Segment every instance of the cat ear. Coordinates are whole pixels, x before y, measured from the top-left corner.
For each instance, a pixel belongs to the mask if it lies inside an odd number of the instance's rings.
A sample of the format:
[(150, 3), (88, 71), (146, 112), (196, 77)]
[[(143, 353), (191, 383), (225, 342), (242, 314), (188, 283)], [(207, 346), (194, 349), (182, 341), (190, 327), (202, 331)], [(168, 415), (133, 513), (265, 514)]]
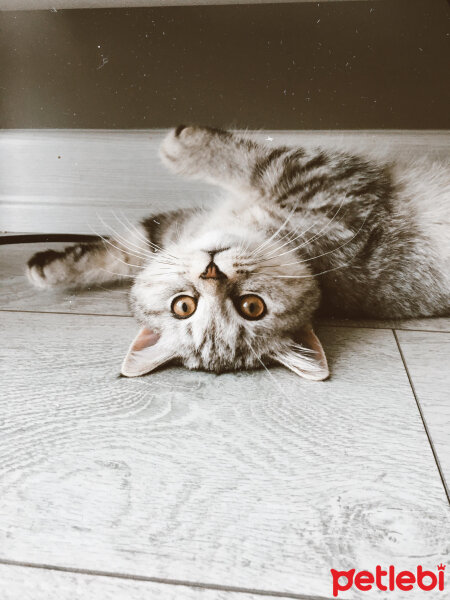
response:
[(159, 334), (143, 327), (133, 341), (123, 362), (121, 369), (121, 375), (128, 377), (135, 377), (143, 375), (152, 371), (173, 358), (176, 354), (163, 343)]
[(306, 326), (297, 332), (292, 343), (286, 346), (286, 348), (271, 358), (285, 366), (297, 374), (307, 379), (318, 381), (324, 380), (329, 377), (329, 370), (326, 357), (322, 346), (311, 326)]

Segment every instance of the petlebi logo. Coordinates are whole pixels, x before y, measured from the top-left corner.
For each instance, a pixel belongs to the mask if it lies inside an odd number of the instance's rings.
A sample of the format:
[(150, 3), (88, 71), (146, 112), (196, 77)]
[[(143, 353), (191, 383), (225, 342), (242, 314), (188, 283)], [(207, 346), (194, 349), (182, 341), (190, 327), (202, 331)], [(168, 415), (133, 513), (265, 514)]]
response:
[(356, 572), (355, 568), (347, 571), (339, 571), (331, 568), (332, 582), (332, 591), (334, 597), (338, 597), (339, 593), (349, 590), (353, 587), (361, 591), (369, 591), (376, 588), (382, 591), (392, 591), (397, 590), (406, 591), (417, 590), (430, 591), (437, 588), (440, 591), (444, 591), (444, 574), (446, 566), (443, 564), (438, 564), (435, 571), (426, 570), (420, 565), (413, 571), (403, 570), (398, 572), (395, 566), (391, 565), (387, 568), (377, 565), (374, 572), (366, 570)]

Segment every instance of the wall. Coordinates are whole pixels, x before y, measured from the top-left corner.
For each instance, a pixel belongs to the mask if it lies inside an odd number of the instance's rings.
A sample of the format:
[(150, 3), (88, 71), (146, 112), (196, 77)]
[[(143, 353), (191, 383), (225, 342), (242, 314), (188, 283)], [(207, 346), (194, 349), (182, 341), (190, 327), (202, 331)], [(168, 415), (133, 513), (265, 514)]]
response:
[(347, 2), (146, 8), (8, 12), (0, 12), (0, 128), (145, 128), (166, 127), (181, 122), (196, 122), (245, 128), (292, 129), (420, 128), (441, 129), (449, 128), (448, 27), (449, 8), (445, 0), (391, 0), (387, 2)]

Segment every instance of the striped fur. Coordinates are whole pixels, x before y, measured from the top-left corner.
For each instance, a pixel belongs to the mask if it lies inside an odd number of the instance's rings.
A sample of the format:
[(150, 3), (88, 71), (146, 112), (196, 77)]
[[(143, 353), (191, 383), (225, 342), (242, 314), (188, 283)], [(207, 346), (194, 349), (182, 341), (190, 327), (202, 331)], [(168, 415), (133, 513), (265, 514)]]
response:
[[(129, 357), (129, 374), (148, 371), (168, 360), (178, 359), (189, 368), (202, 368), (219, 372), (230, 369), (259, 367), (265, 360), (281, 362), (296, 372), (313, 379), (323, 379), (327, 372), (320, 345), (311, 335), (310, 324), (317, 309), (333, 315), (399, 318), (445, 315), (450, 313), (450, 177), (446, 165), (420, 163), (403, 165), (325, 148), (270, 148), (233, 133), (207, 128), (181, 126), (169, 134), (161, 147), (161, 158), (174, 173), (215, 183), (225, 189), (224, 203), (212, 209), (193, 209), (149, 217), (141, 226), (114, 240), (69, 248), (63, 253), (48, 252), (36, 255), (29, 261), (29, 278), (40, 287), (59, 285), (86, 285), (111, 279), (132, 278), (131, 302), (136, 316), (153, 345), (142, 359), (132, 345)], [(262, 320), (246, 321), (236, 311), (236, 298), (251, 293), (262, 297), (268, 310)], [(197, 299), (197, 311), (187, 320), (174, 319), (169, 307), (173, 297), (183, 292)], [(200, 278), (215, 250), (214, 261), (227, 279), (213, 283)]]

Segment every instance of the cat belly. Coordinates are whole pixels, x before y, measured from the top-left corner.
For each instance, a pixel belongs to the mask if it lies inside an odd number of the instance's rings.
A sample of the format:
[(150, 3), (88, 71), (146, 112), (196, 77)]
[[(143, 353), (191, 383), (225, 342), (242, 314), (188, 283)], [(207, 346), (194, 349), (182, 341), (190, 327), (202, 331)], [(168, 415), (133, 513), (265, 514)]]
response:
[(399, 209), (404, 211), (405, 218), (413, 218), (415, 223), (429, 248), (436, 267), (440, 268), (447, 276), (450, 269), (450, 166), (438, 161), (431, 162), (424, 159), (402, 167), (398, 166), (394, 170), (394, 177), (399, 189), (398, 196)]
[(450, 314), (450, 285), (449, 270), (445, 271), (445, 263), (434, 247), (429, 246), (425, 240), (415, 240), (411, 242), (411, 251), (400, 253), (400, 247), (394, 244), (372, 260), (368, 258), (363, 262), (350, 264), (348, 267), (317, 276), (322, 293), (322, 311), (329, 315), (353, 318), (363, 317), (385, 319), (396, 319), (441, 316)]
[(448, 166), (437, 162), (431, 164), (425, 160), (408, 165), (396, 166), (393, 171), (396, 193), (392, 201), (395, 215), (390, 223), (388, 214), (385, 221), (378, 224), (372, 243), (369, 236), (363, 260), (355, 262), (348, 268), (320, 277), (324, 300), (324, 309), (339, 314), (377, 318), (406, 318), (450, 315), (450, 172)]

